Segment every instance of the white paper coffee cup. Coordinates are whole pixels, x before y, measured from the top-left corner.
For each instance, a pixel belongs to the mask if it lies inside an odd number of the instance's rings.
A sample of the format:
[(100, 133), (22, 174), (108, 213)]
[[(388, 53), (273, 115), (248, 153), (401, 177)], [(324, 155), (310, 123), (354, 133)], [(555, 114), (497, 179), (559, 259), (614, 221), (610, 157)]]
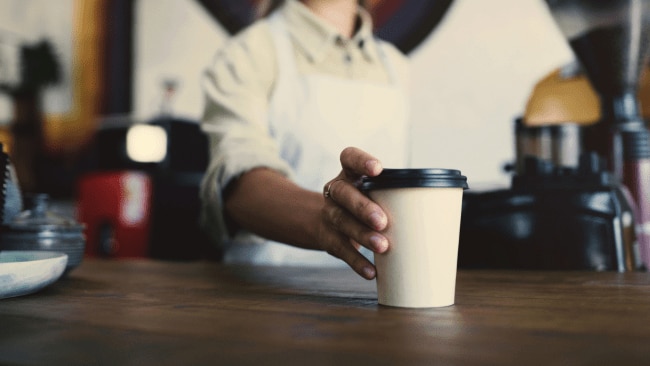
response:
[(440, 169), (385, 169), (378, 177), (365, 177), (360, 188), (367, 193), (371, 199), (381, 206), (388, 216), (388, 225), (385, 234), (389, 242), (389, 248), (387, 252), (375, 255), (378, 301), (381, 305), (416, 308), (449, 306), (454, 304), (457, 267), (458, 248), (463, 190), (468, 188), (467, 179), (458, 170)]

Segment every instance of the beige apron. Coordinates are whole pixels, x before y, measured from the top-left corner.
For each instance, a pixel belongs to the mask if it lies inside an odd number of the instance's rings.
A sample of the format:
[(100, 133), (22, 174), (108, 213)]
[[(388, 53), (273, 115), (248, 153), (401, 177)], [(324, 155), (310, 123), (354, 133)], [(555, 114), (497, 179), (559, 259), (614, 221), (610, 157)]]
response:
[[(269, 131), (279, 144), (281, 156), (293, 169), (292, 179), (303, 188), (320, 192), (325, 183), (335, 177), (341, 170), (339, 156), (344, 147), (353, 146), (363, 149), (379, 159), (385, 167), (402, 168), (408, 165), (408, 136), (406, 112), (406, 93), (395, 77), (395, 72), (384, 58), (384, 62), (391, 76), (392, 83), (384, 84), (351, 80), (324, 75), (304, 75), (299, 73), (292, 44), (281, 13), (277, 12), (268, 19), (278, 56), (279, 74), (270, 104), (269, 117)], [(334, 258), (323, 252), (297, 248), (283, 244), (268, 241), (261, 243), (238, 243), (232, 246), (225, 257), (225, 261), (283, 265), (345, 265), (342, 261)]]

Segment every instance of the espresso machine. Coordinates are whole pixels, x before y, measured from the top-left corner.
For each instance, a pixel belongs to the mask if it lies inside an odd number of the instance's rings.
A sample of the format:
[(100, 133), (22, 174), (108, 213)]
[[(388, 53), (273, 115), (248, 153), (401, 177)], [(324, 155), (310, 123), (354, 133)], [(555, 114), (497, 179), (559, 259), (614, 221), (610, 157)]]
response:
[(635, 213), (635, 223), (640, 259), (647, 268), (650, 264), (650, 135), (641, 114), (638, 96), (640, 75), (646, 63), (650, 26), (650, 0), (613, 0), (605, 1), (583, 0), (547, 0), (551, 13), (568, 41), (600, 99), (601, 109), (601, 120), (588, 131), (585, 140), (586, 148), (597, 152), (607, 160), (607, 168), (629, 189)]
[[(546, 0), (549, 10), (568, 41), (600, 101), (600, 120), (580, 131), (580, 160), (570, 166), (543, 156), (530, 156), (517, 162), (510, 189), (465, 195), (459, 253), (459, 266), (473, 268), (579, 269), (624, 271), (650, 268), (650, 135), (641, 114), (638, 96), (640, 74), (646, 63), (650, 24), (650, 0)], [(543, 143), (546, 130), (534, 130), (535, 141)]]

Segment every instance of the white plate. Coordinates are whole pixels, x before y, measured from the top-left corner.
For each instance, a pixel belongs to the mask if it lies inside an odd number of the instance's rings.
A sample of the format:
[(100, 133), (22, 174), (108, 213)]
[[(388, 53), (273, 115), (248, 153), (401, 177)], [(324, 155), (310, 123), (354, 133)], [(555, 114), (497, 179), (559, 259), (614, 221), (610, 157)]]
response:
[(4, 298), (24, 295), (36, 292), (53, 283), (62, 275), (66, 267), (68, 258), (67, 254), (57, 252), (37, 251), (0, 251), (0, 299)]

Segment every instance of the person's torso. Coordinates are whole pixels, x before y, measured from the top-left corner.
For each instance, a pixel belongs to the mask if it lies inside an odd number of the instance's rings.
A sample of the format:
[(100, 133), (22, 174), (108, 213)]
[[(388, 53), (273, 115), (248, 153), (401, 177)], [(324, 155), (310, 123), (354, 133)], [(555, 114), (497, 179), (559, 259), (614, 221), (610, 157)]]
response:
[[(325, 183), (338, 175), (341, 170), (339, 155), (344, 148), (350, 146), (358, 147), (377, 157), (385, 167), (399, 168), (408, 166), (408, 139), (406, 94), (390, 64), (383, 59), (391, 81), (386, 83), (371, 81), (353, 80), (326, 74), (300, 72), (296, 64), (293, 46), (280, 12), (276, 12), (268, 20), (277, 56), (278, 74), (270, 101), (269, 116), (270, 132), (278, 143), (282, 158), (289, 163), (293, 171), (292, 179), (303, 188), (320, 192)], [(232, 246), (232, 252), (226, 254), (226, 260), (233, 262), (251, 262), (261, 264), (282, 264), (345, 265), (340, 261), (324, 252), (301, 249), (270, 241), (264, 241), (254, 244)]]
[(325, 183), (336, 176), (341, 170), (339, 155), (344, 148), (350, 146), (358, 147), (377, 157), (385, 167), (405, 167), (408, 163), (408, 137), (406, 95), (403, 87), (399, 82), (391, 65), (382, 58), (391, 80), (386, 83), (350, 79), (317, 73), (301, 74), (296, 66), (292, 45), (280, 13), (276, 13), (268, 20), (277, 52), (279, 71), (270, 105), (269, 122), (272, 134), (279, 144), (282, 158), (287, 161), (294, 170), (296, 182), (307, 189), (320, 191)]

